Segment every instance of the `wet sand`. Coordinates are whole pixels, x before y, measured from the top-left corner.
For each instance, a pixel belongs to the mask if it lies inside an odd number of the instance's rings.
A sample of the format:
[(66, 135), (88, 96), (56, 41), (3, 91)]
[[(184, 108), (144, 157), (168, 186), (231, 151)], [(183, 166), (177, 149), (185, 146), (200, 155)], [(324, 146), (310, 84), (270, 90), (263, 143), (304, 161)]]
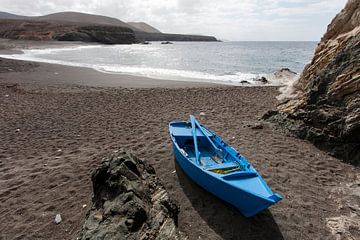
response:
[[(170, 194), (180, 204), (179, 229), (193, 239), (334, 239), (336, 234), (344, 239), (348, 235), (360, 237), (360, 231), (356, 227), (342, 226), (338, 217), (356, 220), (359, 212), (351, 208), (359, 204), (360, 198), (353, 194), (360, 185), (360, 170), (343, 163), (321, 151), (308, 142), (274, 133), (270, 124), (258, 121), (259, 117), (276, 106), (278, 91), (275, 87), (229, 87), (157, 80), (149, 85), (143, 79), (131, 80), (126, 76), (116, 75), (116, 84), (111, 83), (113, 75), (98, 73), (88, 69), (79, 69), (54, 65), (2, 60), (0, 79), (0, 127), (1, 131), (0, 146), (0, 239), (76, 239), (91, 201), (91, 173), (106, 154), (120, 148), (125, 148), (152, 164)], [(187, 120), (189, 114), (194, 114), (203, 123), (239, 150), (257, 169), (273, 190), (283, 195), (284, 199), (263, 213), (247, 220), (230, 206), (217, 199), (191, 182), (175, 164), (168, 134), (168, 122), (175, 120)], [(53, 222), (57, 212), (62, 215), (63, 220), (58, 226)], [(200, 117), (200, 112), (205, 112), (205, 117)]]
[[(202, 87), (219, 86), (219, 84), (202, 82), (176, 81), (163, 80), (120, 74), (109, 74), (100, 72), (93, 69), (80, 67), (74, 67), (55, 64), (41, 63), (30, 63), (25, 61), (9, 60), (0, 58), (0, 62), (3, 61), (6, 66), (0, 68), (0, 72), (3, 71), (0, 78), (6, 79), (8, 83), (12, 83), (31, 84), (47, 86), (52, 85), (76, 85), (96, 87), (113, 87), (136, 88), (172, 88), (195, 87)], [(16, 66), (15, 62), (22, 62), (22, 67)]]

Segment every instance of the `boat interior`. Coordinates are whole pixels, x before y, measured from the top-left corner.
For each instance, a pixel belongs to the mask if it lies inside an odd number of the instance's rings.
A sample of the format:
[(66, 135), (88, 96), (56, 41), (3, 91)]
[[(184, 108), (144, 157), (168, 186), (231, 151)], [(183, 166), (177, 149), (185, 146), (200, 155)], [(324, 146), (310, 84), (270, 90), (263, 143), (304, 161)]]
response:
[[(248, 166), (242, 163), (238, 156), (233, 156), (226, 148), (227, 144), (225, 143), (219, 138), (202, 126), (200, 130), (198, 126), (196, 129), (196, 146), (195, 144), (192, 123), (178, 123), (172, 126), (172, 132), (175, 139), (183, 155), (185, 155), (189, 160), (210, 171), (220, 174), (226, 174), (241, 171), (246, 171)], [(198, 150), (198, 158), (196, 155), (196, 147)]]

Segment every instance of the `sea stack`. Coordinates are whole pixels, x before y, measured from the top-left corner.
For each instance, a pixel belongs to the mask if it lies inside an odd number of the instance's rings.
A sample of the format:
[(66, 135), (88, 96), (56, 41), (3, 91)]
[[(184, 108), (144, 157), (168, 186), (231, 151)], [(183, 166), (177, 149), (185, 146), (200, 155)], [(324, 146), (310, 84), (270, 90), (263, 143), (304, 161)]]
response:
[(318, 147), (327, 151), (337, 157), (357, 165), (360, 164), (360, 0), (349, 0), (344, 8), (332, 21), (317, 47), (311, 63), (306, 66), (299, 79), (294, 86), (298, 92), (297, 97), (279, 105), (276, 111), (267, 113), (264, 118), (278, 123), (279, 128), (298, 137), (311, 141)]

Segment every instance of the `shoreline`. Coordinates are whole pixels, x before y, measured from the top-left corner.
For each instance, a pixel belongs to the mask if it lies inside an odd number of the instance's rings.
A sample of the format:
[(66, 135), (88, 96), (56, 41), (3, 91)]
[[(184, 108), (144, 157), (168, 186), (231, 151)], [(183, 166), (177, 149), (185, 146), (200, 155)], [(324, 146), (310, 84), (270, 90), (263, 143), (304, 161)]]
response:
[[(102, 85), (113, 87), (118, 86), (125, 87), (145, 87), (140, 82), (151, 81), (146, 87), (172, 87), (170, 86), (179, 87), (183, 85), (186, 87), (201, 87), (216, 86), (257, 87), (277, 87), (281, 88), (289, 86), (298, 78), (298, 74), (285, 67), (280, 68), (271, 73), (244, 73), (247, 77), (241, 77), (236, 74), (232, 75), (223, 75), (211, 74), (209, 79), (204, 72), (191, 71), (161, 68), (149, 68), (150, 70), (144, 70), (135, 66), (131, 71), (126, 71), (122, 72), (112, 65), (102, 65), (72, 62), (60, 60), (38, 58), (30, 53), (23, 52), (29, 50), (48, 50), (55, 49), (90, 48), (104, 46), (96, 43), (66, 42), (61, 42), (57, 44), (53, 42), (46, 42), (42, 45), (38, 42), (21, 40), (23, 41), (0, 39), (0, 58), (37, 63), (41, 66), (45, 64), (46, 66), (53, 65), (64, 67), (69, 67), (69, 71), (78, 76), (72, 68), (87, 69), (105, 74), (112, 80), (107, 82)], [(92, 78), (88, 86), (102, 86), (101, 84), (95, 83)], [(173, 81), (174, 84), (165, 83), (159, 81)], [(96, 76), (103, 80), (104, 78), (99, 75)], [(121, 82), (116, 85), (116, 79)], [(117, 75), (117, 77), (111, 76), (108, 75)], [(15, 54), (15, 56), (5, 56)], [(134, 82), (134, 84), (129, 84), (129, 82)], [(59, 69), (62, 71), (68, 69)], [(84, 81), (79, 84), (83, 85)], [(60, 71), (53, 71), (57, 73)], [(229, 76), (232, 78), (225, 78)], [(170, 73), (165, 72), (170, 71)]]
[[(4, 58), (0, 58), (2, 61), (2, 65), (9, 63), (8, 66), (1, 67), (5, 70), (5, 67), (9, 69), (17, 68), (13, 65), (25, 65), (30, 63), (34, 65), (33, 69), (29, 69), (28, 74), (25, 75), (16, 71), (7, 71), (2, 71), (2, 75), (6, 79), (11, 79), (9, 83), (35, 83), (43, 85), (62, 84), (71, 84), (96, 87), (114, 87), (137, 88), (149, 88), (160, 87), (171, 88), (194, 87), (205, 87), (230, 86), (225, 84), (197, 81), (184, 81), (160, 79), (151, 78), (118, 73), (109, 73), (101, 71), (88, 67), (84, 67), (70, 66), (59, 64), (30, 61)], [(0, 54), (8, 55), (13, 54), (20, 53), (21, 49), (42, 48), (49, 48), (63, 46), (82, 46), (100, 45), (98, 44), (90, 44), (66, 42), (60, 42), (59, 44), (51, 42), (46, 42), (42, 45), (41, 42), (31, 41), (21, 41), (0, 39)]]
[[(33, 64), (32, 68), (28, 70), (26, 75), (22, 72), (12, 71), (13, 70), (1, 73), (3, 79), (7, 79), (7, 83), (29, 84), (48, 85), (78, 85), (94, 87), (112, 87), (135, 88), (183, 88), (206, 87), (214, 87), (218, 86), (227, 87), (233, 87), (226, 85), (213, 83), (197, 82), (184, 81), (164, 80), (121, 74), (113, 74), (101, 72), (91, 68), (66, 66), (58, 64), (44, 63), (16, 60), (1, 59), (3, 64), (6, 62), (10, 63), (7, 68), (10, 69), (17, 68), (13, 66), (20, 64), (20, 65)], [(0, 79), (0, 83), (4, 81)]]

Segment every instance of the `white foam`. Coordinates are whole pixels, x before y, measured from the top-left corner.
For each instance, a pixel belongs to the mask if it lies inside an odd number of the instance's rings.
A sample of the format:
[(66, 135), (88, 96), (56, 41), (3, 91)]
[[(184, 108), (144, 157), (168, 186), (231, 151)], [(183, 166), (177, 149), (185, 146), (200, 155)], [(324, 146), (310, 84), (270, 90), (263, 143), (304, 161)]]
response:
[[(87, 46), (73, 46), (69, 47), (41, 49), (29, 49), (23, 50), (23, 54), (4, 55), (0, 55), (0, 57), (21, 60), (41, 62), (71, 66), (92, 68), (101, 72), (115, 74), (126, 74), (168, 80), (175, 80), (218, 83), (241, 86), (291, 86), (295, 80), (293, 75), (286, 74), (276, 75), (276, 73), (270, 74), (259, 74), (239, 72), (232, 74), (217, 75), (205, 72), (164, 68), (158, 68), (143, 66), (130, 66), (115, 64), (98, 64), (50, 59), (46, 56), (55, 54), (61, 51), (69, 51), (85, 49), (100, 48), (112, 48), (112, 46), (107, 46), (89, 45)], [(149, 51), (156, 52), (157, 46), (139, 45), (117, 45), (116, 48), (122, 51), (133, 51), (137, 52), (142, 51)], [(255, 80), (264, 77), (269, 81), (265, 84)], [(289, 91), (288, 88), (282, 87), (284, 94)]]
[(242, 81), (246, 81), (250, 84), (257, 84), (254, 80), (258, 75), (249, 73), (240, 73), (225, 75), (218, 75), (195, 71), (181, 70), (175, 69), (155, 68), (139, 66), (119, 66), (121, 65), (113, 66), (109, 66), (104, 65), (100, 66), (95, 66), (94, 68), (101, 72), (112, 73), (121, 73), (141, 76), (160, 79), (174, 80), (197, 81), (212, 82), (219, 83), (223, 83), (233, 85), (243, 85)]
[(296, 95), (297, 95), (295, 91), (294, 84), (298, 81), (299, 77), (299, 75), (289, 70), (284, 69), (282, 70), (276, 71), (273, 75), (273, 77), (280, 87), (279, 90), (281, 94), (276, 97), (279, 101), (296, 97)]
[(56, 60), (39, 57), (39, 51), (43, 54), (48, 54), (60, 51), (72, 50), (75, 48), (65, 48), (61, 49), (40, 49), (24, 50), (23, 54), (4, 55), (0, 55), (0, 57), (11, 59), (30, 61), (40, 62), (70, 66), (92, 68), (101, 72), (115, 74), (126, 74), (153, 78), (167, 80), (197, 81), (216, 83), (221, 83), (231, 85), (262, 85), (258, 82), (253, 80), (260, 76), (256, 74), (238, 72), (237, 74), (220, 75), (216, 75), (202, 72), (172, 69), (159, 68), (155, 68), (139, 66), (104, 65), (91, 64), (85, 63)]

